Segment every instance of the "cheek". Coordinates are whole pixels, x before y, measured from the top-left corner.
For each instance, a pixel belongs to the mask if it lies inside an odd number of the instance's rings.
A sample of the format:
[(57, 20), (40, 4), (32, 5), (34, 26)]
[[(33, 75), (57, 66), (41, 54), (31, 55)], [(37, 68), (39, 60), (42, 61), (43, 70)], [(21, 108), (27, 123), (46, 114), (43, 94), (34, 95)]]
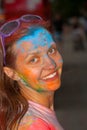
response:
[(26, 81), (31, 82), (35, 82), (39, 79), (40, 73), (40, 71), (37, 71), (40, 69), (29, 68), (29, 69), (25, 67), (23, 67), (23, 70), (24, 71), (20, 72), (23, 76), (24, 78), (25, 76)]
[(36, 67), (32, 67), (28, 65), (27, 65), (23, 62), (21, 61), (24, 61), (23, 56), (20, 56), (18, 60), (17, 58), (16, 64), (16, 66), (17, 64), (16, 69), (19, 74), (19, 76), (20, 76), (24, 79), (29, 82), (35, 82), (37, 79), (38, 81), (38, 79), (40, 76), (41, 70), (41, 66), (38, 67), (34, 66)]
[(55, 63), (58, 65), (63, 64), (63, 60), (61, 56), (62, 55), (58, 55), (54, 57)]
[(33, 68), (33, 70), (24, 69), (23, 76), (26, 83), (32, 87), (36, 89), (39, 89), (40, 87), (41, 86), (37, 86), (39, 85), (39, 81), (40, 73), (37, 71), (35, 69), (35, 72)]

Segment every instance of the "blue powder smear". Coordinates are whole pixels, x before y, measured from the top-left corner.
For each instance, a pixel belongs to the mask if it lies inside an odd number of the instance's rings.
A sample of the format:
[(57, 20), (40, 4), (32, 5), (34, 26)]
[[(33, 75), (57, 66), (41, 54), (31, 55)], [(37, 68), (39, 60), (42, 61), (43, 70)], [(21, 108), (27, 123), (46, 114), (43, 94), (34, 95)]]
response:
[(42, 27), (34, 26), (35, 27), (30, 27), (29, 29), (29, 33), (28, 31), (27, 35), (24, 36), (17, 41), (18, 47), (22, 42), (23, 44), (23, 40), (24, 42), (27, 41), (31, 42), (34, 46), (33, 50), (34, 49), (38, 47), (39, 46), (43, 46), (41, 47), (47, 46), (49, 48), (54, 42), (54, 41), (51, 35), (47, 30)]

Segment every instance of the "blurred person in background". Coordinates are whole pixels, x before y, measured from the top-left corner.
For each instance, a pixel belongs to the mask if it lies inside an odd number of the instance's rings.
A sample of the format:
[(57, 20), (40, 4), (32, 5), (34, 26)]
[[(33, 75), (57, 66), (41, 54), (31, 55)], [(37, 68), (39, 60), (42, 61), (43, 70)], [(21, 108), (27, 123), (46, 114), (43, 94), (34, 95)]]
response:
[(83, 27), (80, 23), (79, 21), (79, 17), (77, 16), (72, 16), (70, 20), (69, 21), (72, 27), (72, 40), (74, 43), (74, 50), (77, 51), (84, 51), (85, 49), (86, 38), (85, 31)]

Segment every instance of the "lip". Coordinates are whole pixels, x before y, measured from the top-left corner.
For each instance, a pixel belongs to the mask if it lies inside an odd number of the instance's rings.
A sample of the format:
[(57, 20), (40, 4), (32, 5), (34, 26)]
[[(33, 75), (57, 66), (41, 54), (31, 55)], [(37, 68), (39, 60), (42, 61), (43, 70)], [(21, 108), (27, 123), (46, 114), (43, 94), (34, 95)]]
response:
[(43, 78), (40, 79), (43, 81), (47, 81), (54, 80), (59, 77), (59, 75), (57, 71), (54, 72), (48, 75), (43, 77)]

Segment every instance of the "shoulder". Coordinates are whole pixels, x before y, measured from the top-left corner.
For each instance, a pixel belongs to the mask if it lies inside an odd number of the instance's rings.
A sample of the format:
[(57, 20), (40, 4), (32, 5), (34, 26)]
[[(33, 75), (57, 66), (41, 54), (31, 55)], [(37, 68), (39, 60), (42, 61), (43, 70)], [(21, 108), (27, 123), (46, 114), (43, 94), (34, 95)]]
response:
[(56, 129), (51, 129), (48, 123), (43, 120), (43, 119), (35, 117), (36, 116), (31, 116), (27, 117), (24, 119), (23, 120), (19, 126), (18, 130), (54, 130)]

